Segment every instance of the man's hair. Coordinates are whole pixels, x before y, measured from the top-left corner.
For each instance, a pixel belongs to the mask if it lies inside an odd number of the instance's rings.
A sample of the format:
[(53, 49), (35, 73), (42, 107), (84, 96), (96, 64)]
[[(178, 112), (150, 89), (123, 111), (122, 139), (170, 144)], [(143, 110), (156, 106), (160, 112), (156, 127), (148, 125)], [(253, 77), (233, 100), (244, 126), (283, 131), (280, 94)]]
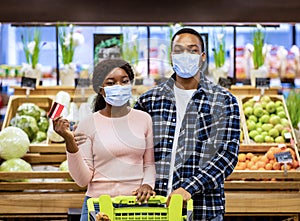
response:
[(203, 38), (201, 36), (198, 32), (191, 28), (183, 28), (179, 30), (173, 35), (171, 42), (171, 47), (172, 47), (174, 39), (177, 35), (184, 34), (186, 34), (184, 33), (195, 35), (199, 40), (201, 45), (201, 49), (203, 53), (205, 50)]

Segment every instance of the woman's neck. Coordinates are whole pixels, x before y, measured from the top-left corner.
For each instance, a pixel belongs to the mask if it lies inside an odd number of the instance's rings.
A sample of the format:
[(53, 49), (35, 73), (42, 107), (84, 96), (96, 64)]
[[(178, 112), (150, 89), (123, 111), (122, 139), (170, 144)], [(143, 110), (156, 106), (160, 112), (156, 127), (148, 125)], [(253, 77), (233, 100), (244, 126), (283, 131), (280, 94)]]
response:
[(106, 107), (104, 109), (100, 110), (100, 113), (105, 116), (108, 117), (115, 118), (122, 117), (126, 115), (130, 112), (131, 108), (130, 107), (126, 105), (119, 107), (106, 105)]

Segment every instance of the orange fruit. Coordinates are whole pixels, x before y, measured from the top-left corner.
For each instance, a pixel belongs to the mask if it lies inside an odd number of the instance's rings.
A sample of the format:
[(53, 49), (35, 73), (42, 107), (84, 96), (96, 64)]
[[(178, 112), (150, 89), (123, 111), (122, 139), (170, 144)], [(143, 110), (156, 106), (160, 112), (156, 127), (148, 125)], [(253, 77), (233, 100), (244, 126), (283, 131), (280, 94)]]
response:
[(259, 159), (257, 156), (253, 156), (251, 159), (252, 162), (256, 163)]
[(274, 152), (270, 150), (268, 152), (267, 150), (266, 157), (270, 160), (271, 160), (275, 159), (274, 154)]
[(247, 164), (244, 162), (240, 162), (240, 164), (239, 165), (242, 170), (245, 170), (247, 168)]
[(240, 153), (238, 156), (238, 161), (243, 162), (247, 161), (246, 160), (246, 154), (244, 153)]
[(258, 161), (257, 163), (256, 161), (256, 166), (259, 168), (264, 168), (266, 165), (266, 163), (262, 161)]
[(273, 169), (273, 165), (271, 163), (267, 163), (265, 166), (265, 169), (268, 170), (272, 170)]
[(280, 163), (276, 162), (274, 162), (273, 165), (273, 169), (276, 170), (280, 170), (281, 168), (281, 167)]
[(269, 160), (267, 156), (266, 155), (262, 155), (264, 156), (261, 156), (260, 161), (267, 163), (269, 162)]
[(249, 152), (249, 153), (246, 154), (247, 159), (251, 160), (254, 155), (254, 154)]

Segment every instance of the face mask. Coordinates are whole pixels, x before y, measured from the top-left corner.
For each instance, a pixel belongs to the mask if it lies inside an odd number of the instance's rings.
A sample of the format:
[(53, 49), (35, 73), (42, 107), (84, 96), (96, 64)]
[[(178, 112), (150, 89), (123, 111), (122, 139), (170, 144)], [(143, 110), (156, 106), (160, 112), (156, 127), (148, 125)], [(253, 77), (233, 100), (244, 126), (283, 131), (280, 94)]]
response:
[(183, 53), (179, 53), (181, 54), (173, 54), (172, 57), (172, 62), (174, 71), (176, 72), (179, 77), (184, 78), (190, 78), (196, 75), (199, 69), (200, 54)]
[(104, 97), (105, 101), (113, 106), (121, 106), (127, 103), (131, 97), (132, 90), (132, 86), (130, 85), (123, 86), (119, 85), (115, 85), (111, 86), (108, 86), (104, 87), (104, 89), (106, 96)]

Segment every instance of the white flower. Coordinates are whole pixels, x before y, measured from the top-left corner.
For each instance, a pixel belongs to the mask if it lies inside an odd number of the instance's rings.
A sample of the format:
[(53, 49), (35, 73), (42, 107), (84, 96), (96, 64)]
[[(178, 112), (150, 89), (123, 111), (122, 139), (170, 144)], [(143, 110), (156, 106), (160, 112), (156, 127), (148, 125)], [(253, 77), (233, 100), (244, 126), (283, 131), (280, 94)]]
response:
[(84, 42), (84, 36), (79, 32), (74, 32), (72, 38), (73, 36), (73, 43), (75, 47), (83, 44)]
[(220, 44), (222, 44), (223, 39), (224, 37), (224, 33), (221, 33), (217, 34), (217, 39)]
[(31, 55), (33, 55), (35, 46), (36, 46), (36, 42), (34, 41), (30, 41), (32, 42), (29, 42), (27, 46), (28, 48), (28, 50)]

